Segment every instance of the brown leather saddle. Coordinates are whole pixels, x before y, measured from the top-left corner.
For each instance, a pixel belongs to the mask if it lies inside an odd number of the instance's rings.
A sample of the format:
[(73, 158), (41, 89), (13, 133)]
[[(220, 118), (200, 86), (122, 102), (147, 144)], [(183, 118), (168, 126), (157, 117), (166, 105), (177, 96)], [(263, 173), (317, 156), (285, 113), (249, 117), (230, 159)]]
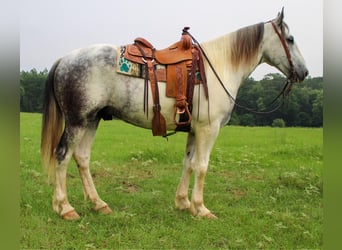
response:
[[(143, 38), (139, 37), (134, 40), (134, 44), (126, 45), (121, 56), (128, 60), (145, 66), (144, 111), (148, 114), (148, 79), (150, 83), (153, 100), (153, 106), (154, 116), (152, 120), (152, 132), (154, 136), (166, 136), (166, 124), (165, 119), (162, 115), (159, 100), (158, 80), (166, 82), (166, 96), (171, 97), (176, 99), (174, 107), (174, 111), (173, 118), (174, 122), (177, 126), (176, 131), (189, 131), (192, 118), (191, 112), (192, 108), (192, 102), (194, 85), (202, 83), (204, 87), (206, 98), (208, 98), (208, 92), (201, 51), (198, 46), (192, 43), (192, 39), (188, 32), (188, 26), (183, 29), (181, 40), (162, 50), (156, 50), (150, 42)], [(166, 66), (157, 70), (157, 64)], [(175, 121), (178, 113), (179, 121)]]

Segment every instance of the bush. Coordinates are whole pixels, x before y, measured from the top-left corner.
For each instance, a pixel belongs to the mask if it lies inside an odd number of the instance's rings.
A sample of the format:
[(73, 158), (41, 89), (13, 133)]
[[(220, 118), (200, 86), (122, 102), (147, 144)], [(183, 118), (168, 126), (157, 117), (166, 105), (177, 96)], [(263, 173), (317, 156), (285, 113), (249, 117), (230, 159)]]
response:
[(229, 125), (238, 125), (240, 124), (240, 120), (237, 114), (235, 113), (237, 112), (233, 112), (229, 121)]
[(255, 124), (255, 119), (253, 115), (248, 113), (246, 114), (244, 114), (240, 116), (240, 125), (243, 126), (254, 126)]
[(274, 119), (272, 123), (272, 127), (285, 127), (286, 125), (284, 120), (280, 118), (276, 118), (278, 119)]

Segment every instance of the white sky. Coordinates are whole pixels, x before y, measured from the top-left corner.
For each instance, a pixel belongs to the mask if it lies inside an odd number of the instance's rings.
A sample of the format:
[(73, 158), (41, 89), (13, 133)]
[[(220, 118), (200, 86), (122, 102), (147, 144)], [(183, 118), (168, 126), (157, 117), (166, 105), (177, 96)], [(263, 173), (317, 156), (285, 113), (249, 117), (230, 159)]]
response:
[[(285, 19), (306, 61), (311, 77), (323, 76), (323, 0), (174, 0), (170, 1), (152, 0), (22, 0), (20, 12), (20, 70), (30, 70), (34, 67), (38, 70), (49, 69), (56, 60), (74, 49), (97, 43), (108, 43), (118, 45), (130, 43), (138, 36), (144, 37), (151, 41), (156, 48), (163, 48), (180, 39), (181, 31), (184, 26), (191, 26), (190, 32), (196, 37), (199, 42), (203, 42), (246, 26), (273, 19), (284, 5), (285, 11)], [(265, 74), (279, 72), (275, 69), (262, 64), (252, 75), (255, 79), (261, 79)]]

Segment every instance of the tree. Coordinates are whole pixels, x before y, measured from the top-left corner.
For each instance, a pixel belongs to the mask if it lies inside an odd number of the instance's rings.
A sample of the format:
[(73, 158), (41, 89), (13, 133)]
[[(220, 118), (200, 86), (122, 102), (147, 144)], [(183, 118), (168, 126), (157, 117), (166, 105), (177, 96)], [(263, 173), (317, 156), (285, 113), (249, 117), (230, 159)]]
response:
[(244, 115), (240, 116), (240, 125), (245, 126), (254, 126), (255, 124), (255, 120), (253, 115), (248, 113), (245, 113), (247, 114), (242, 114)]
[(318, 92), (312, 106), (312, 115), (313, 113), (312, 120), (312, 126), (319, 127), (323, 126), (323, 119), (322, 121), (323, 115), (323, 91), (318, 91)]
[(42, 112), (43, 100), (43, 94), (44, 86), (48, 73), (47, 68), (43, 71), (39, 72), (35, 69), (30, 70), (29, 72), (23, 71), (20, 74), (20, 111), (25, 112)]
[[(273, 113), (267, 114), (255, 114), (240, 108), (236, 107), (234, 111), (237, 117), (233, 119), (235, 125), (238, 120), (240, 125), (259, 126), (271, 126), (275, 119), (280, 118), (284, 120), (287, 126), (304, 126), (308, 127), (313, 126), (323, 126), (323, 77), (317, 77), (313, 78), (309, 77), (303, 83), (297, 83), (292, 86), (292, 90), (286, 100), (285, 105)], [(247, 79), (243, 84), (239, 91), (237, 98), (238, 103), (247, 107), (260, 111), (271, 110), (281, 103), (281, 98), (272, 105), (269, 105), (282, 90), (286, 81), (286, 78), (279, 74), (268, 74), (261, 81), (256, 81), (252, 78)], [(245, 114), (250, 114), (249, 116), (245, 116)]]

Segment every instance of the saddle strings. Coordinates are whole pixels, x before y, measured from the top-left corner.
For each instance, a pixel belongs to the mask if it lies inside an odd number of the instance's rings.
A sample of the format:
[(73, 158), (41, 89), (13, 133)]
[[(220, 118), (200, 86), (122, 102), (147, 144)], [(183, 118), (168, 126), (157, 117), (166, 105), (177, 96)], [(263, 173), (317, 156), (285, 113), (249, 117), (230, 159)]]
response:
[(274, 112), (280, 108), (285, 104), (285, 100), (287, 96), (291, 90), (293, 84), (288, 78), (286, 81), (284, 86), (282, 90), (266, 107), (271, 106), (281, 95), (282, 97), (282, 102), (277, 106), (271, 110), (265, 111), (259, 111), (255, 109), (242, 105), (239, 103), (237, 101), (228, 90), (225, 86), (223, 82), (212, 64), (204, 50), (194, 36), (187, 30), (183, 30), (183, 32), (185, 32), (192, 38), (194, 42), (200, 49), (203, 55), (207, 61), (209, 65), (215, 76), (224, 90), (225, 92), (235, 105), (236, 106), (252, 113), (259, 114), (269, 114)]

